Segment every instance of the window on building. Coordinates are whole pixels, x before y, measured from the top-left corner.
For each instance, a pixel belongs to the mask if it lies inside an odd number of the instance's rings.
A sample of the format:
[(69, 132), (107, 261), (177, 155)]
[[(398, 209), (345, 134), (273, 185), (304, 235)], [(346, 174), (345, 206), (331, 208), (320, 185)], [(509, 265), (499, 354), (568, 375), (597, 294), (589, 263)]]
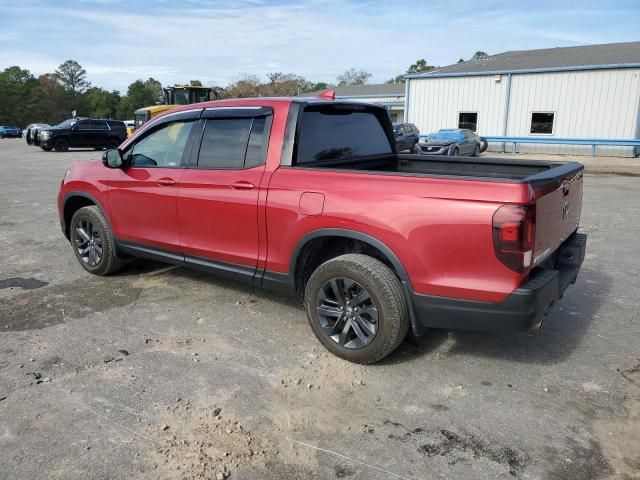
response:
[(553, 112), (533, 112), (531, 116), (531, 123), (530, 134), (545, 134), (549, 135), (553, 134), (554, 114)]
[(469, 129), (476, 133), (477, 127), (477, 116), (478, 116), (477, 112), (459, 112), (459, 123), (458, 128), (463, 129)]

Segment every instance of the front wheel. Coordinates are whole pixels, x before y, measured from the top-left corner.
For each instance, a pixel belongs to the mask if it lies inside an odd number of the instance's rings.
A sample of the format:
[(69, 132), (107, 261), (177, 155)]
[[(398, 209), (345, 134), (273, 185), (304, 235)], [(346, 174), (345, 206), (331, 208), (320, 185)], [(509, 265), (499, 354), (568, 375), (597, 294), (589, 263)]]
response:
[(68, 151), (70, 144), (69, 146), (69, 141), (64, 138), (60, 138), (55, 141), (54, 146), (53, 148), (58, 152), (63, 152)]
[(119, 141), (114, 139), (110, 139), (107, 143), (106, 149), (116, 149), (119, 147), (120, 143)]
[(450, 156), (458, 156), (459, 154), (459, 149), (456, 147), (451, 150), (450, 151)]
[(308, 281), (305, 291), (305, 306), (309, 322), (315, 335), (326, 348), (334, 354), (348, 361), (364, 364), (369, 364), (380, 360), (395, 350), (406, 336), (409, 326), (409, 316), (407, 304), (400, 281), (386, 265), (377, 259), (361, 254), (347, 254), (332, 259), (324, 263), (315, 270)]
[(76, 211), (72, 218), (70, 226), (70, 241), (75, 255), (79, 262), (85, 270), (96, 275), (106, 275), (116, 272), (124, 265), (124, 261), (116, 257), (115, 246), (112, 233), (105, 216), (97, 206), (87, 206)]
[(474, 157), (479, 157), (480, 153), (480, 146), (476, 144), (473, 154)]
[(43, 150), (48, 152), (52, 150), (52, 147), (47, 147), (41, 146), (40, 148)]

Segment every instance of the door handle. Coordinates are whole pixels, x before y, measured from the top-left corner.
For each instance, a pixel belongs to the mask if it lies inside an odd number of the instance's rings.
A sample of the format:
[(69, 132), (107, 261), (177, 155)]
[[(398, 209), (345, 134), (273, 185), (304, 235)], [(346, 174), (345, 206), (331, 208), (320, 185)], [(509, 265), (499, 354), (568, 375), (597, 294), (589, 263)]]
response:
[(250, 190), (256, 187), (255, 186), (255, 185), (247, 181), (238, 181), (231, 184), (230, 187), (234, 189), (241, 190)]
[(171, 186), (176, 184), (176, 181), (170, 178), (165, 177), (158, 180), (157, 183), (162, 186)]

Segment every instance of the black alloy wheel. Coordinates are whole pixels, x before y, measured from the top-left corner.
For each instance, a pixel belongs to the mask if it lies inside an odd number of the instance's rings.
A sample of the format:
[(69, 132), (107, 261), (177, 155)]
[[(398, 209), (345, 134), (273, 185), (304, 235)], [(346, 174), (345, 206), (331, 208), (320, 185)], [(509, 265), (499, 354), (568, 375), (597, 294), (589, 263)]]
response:
[(65, 138), (61, 138), (57, 140), (56, 140), (54, 144), (54, 148), (57, 152), (61, 152), (68, 151), (70, 145), (68, 140), (64, 139)]
[(338, 277), (329, 280), (321, 288), (317, 297), (317, 314), (323, 332), (332, 340), (344, 348), (353, 349), (359, 349), (371, 343), (378, 331), (378, 309), (369, 292), (362, 286), (350, 278)]
[(310, 325), (318, 340), (333, 354), (349, 361), (364, 364), (377, 362), (392, 352), (404, 340), (409, 328), (408, 307), (400, 280), (389, 267), (377, 259), (363, 254), (349, 253), (328, 260), (315, 269), (309, 278), (305, 288), (304, 303)]
[(103, 245), (99, 230), (95, 228), (92, 222), (87, 219), (82, 219), (75, 227), (73, 234), (74, 243), (78, 253), (78, 257), (86, 264), (90, 267), (97, 267), (103, 259)]

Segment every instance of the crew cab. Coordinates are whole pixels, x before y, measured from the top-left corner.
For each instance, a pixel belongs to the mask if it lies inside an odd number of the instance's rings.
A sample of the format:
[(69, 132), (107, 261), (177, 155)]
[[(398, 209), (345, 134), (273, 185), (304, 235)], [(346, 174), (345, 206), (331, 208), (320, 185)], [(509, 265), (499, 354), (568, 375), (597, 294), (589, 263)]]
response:
[(100, 150), (104, 148), (115, 148), (128, 137), (125, 124), (121, 121), (101, 119), (69, 119), (54, 127), (38, 130), (39, 146), (46, 151), (66, 151), (70, 148), (94, 148)]
[(549, 309), (576, 278), (585, 254), (586, 236), (577, 232), (582, 202), (582, 167), (581, 163), (460, 157), (398, 155), (392, 126), (384, 107), (332, 99), (329, 93), (318, 98), (260, 98), (228, 100), (178, 107), (148, 122), (117, 149), (107, 150), (101, 160), (74, 163), (64, 175), (57, 199), (62, 230), (80, 264), (91, 273), (104, 276), (121, 268), (130, 257), (142, 257), (203, 270), (296, 295), (303, 301), (310, 326), (321, 343), (334, 354), (353, 362), (372, 363), (391, 353), (408, 334), (422, 336), (430, 327), (498, 331), (526, 331), (538, 328)]

